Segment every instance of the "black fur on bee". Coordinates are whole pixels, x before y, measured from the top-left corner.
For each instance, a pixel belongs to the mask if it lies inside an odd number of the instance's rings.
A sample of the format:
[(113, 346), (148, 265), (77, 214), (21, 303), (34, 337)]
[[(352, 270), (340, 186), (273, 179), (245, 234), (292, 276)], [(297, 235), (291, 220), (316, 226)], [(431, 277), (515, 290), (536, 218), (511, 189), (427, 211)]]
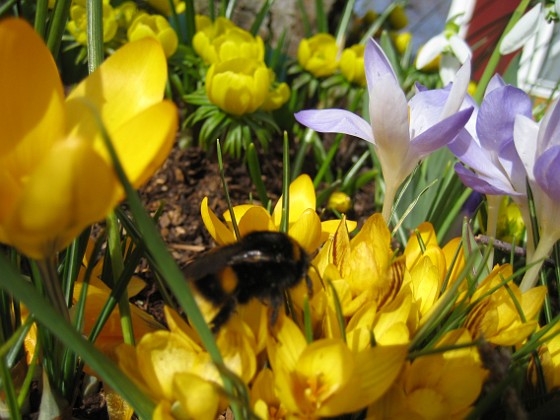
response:
[(305, 278), (310, 296), (312, 292), (311, 282), (307, 274), (310, 263), (307, 253), (295, 240), (284, 233), (268, 231), (256, 231), (248, 234), (235, 243), (218, 248), (201, 257), (184, 269), (185, 276), (195, 287), (202, 297), (220, 309), (211, 322), (212, 331), (217, 332), (228, 320), (238, 305), (248, 303), (253, 297), (269, 304), (272, 310), (270, 321), (274, 325), (279, 309), (283, 304), (285, 292), (296, 286)]

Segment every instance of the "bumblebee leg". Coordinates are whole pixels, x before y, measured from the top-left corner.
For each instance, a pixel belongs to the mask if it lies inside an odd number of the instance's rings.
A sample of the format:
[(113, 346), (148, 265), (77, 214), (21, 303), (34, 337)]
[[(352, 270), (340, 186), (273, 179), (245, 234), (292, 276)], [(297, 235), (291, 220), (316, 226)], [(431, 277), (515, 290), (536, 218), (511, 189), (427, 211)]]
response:
[(236, 306), (236, 301), (232, 298), (228, 298), (224, 303), (220, 310), (212, 320), (211, 323), (211, 329), (212, 333), (216, 334), (224, 324), (228, 321), (232, 314)]
[(278, 318), (280, 308), (284, 305), (284, 300), (283, 293), (278, 293), (276, 294), (272, 294), (269, 301), (269, 327), (271, 328), (275, 325)]

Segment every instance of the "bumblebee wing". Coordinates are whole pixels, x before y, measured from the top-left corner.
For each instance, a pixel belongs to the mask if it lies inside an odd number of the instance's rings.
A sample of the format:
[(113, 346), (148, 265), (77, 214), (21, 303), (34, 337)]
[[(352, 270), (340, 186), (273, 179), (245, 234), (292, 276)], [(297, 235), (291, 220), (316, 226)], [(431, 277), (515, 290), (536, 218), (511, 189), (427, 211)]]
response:
[(222, 247), (208, 253), (199, 258), (184, 268), (183, 272), (186, 278), (191, 281), (195, 281), (218, 273), (226, 267), (230, 265), (232, 260), (240, 251), (239, 247), (234, 244), (233, 245)]

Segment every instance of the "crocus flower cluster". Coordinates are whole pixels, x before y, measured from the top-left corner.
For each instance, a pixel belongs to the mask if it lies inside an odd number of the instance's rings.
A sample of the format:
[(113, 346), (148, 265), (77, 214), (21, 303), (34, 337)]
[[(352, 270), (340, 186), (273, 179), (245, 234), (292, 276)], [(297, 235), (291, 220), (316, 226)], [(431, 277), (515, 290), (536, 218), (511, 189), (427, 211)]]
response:
[[(521, 346), (538, 327), (536, 319), (547, 291), (542, 285), (523, 294), (513, 282), (511, 265), (498, 266), (474, 288), (468, 286), (462, 273), (467, 268), (459, 237), (442, 248), (437, 244), (435, 232), (429, 223), (423, 223), (410, 238), (402, 255), (397, 255), (391, 247), (391, 235), (381, 215), (375, 214), (368, 219), (355, 237), (351, 239), (344, 219), (316, 253), (310, 273), (314, 295), (306, 296), (307, 287), (303, 283), (291, 292), (292, 312), (289, 317), (282, 310), (274, 326), (269, 323), (267, 307), (256, 299), (240, 307), (218, 333), (216, 338), (227, 368), (238, 375), (249, 388), (251, 409), (261, 418), (320, 418), (352, 413), (366, 408), (370, 418), (394, 418), (406, 415), (422, 418), (459, 418), (467, 416), (481, 392), (488, 373), (480, 359), (476, 346), (483, 339), (495, 346)], [(211, 419), (228, 404), (221, 390), (222, 383), (218, 373), (191, 327), (174, 312), (166, 308), (170, 330), (146, 334), (135, 348), (125, 345), (118, 348), (120, 365), (159, 404), (157, 409), (177, 418), (193, 413)], [(234, 209), (240, 225), (275, 230), (273, 220), (255, 206)], [(424, 342), (419, 336), (434, 319), (446, 319), (452, 311), (460, 321), (448, 325), (432, 340)], [(202, 211), (213, 220), (208, 226), (218, 241), (233, 239), (229, 228), (219, 223), (203, 202)], [(556, 358), (549, 358), (547, 373), (554, 384), (553, 368)], [(554, 351), (557, 342), (551, 340), (541, 352)], [(216, 310), (210, 303), (200, 307), (206, 315)], [(317, 229), (310, 226), (309, 236), (313, 237)], [(182, 388), (190, 380), (193, 386)], [(304, 177), (295, 183), (305, 183)], [(309, 251), (309, 244), (301, 243)]]
[(238, 27), (228, 19), (220, 17), (213, 22), (206, 16), (198, 15), (196, 19), (197, 31), (193, 39), (193, 46), (198, 55), (210, 66), (206, 74), (205, 86), (207, 95), (209, 100), (227, 113), (237, 116), (253, 113), (259, 109), (269, 111), (279, 108), (289, 99), (290, 91), (286, 83), (275, 83), (275, 73), (265, 65), (264, 58), (264, 47), (262, 39)]

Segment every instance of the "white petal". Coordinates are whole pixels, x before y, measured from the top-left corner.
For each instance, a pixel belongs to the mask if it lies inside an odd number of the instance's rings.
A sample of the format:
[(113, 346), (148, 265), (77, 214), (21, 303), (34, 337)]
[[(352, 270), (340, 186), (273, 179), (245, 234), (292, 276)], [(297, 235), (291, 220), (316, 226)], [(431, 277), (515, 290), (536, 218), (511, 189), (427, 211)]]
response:
[(441, 115), (441, 120), (457, 112), (464, 100), (470, 80), (471, 68), (471, 63), (468, 59), (457, 72), (454, 78), (450, 93)]
[(537, 30), (539, 21), (543, 18), (541, 16), (542, 4), (539, 3), (523, 16), (504, 38), (500, 46), (500, 54), (505, 55), (511, 53), (522, 47)]
[(467, 43), (463, 39), (458, 36), (452, 36), (449, 41), (452, 50), (454, 54), (462, 64), (466, 62), (472, 55), (471, 49)]
[(446, 85), (452, 82), (461, 65), (457, 58), (451, 54), (447, 53), (443, 54), (440, 63), (440, 69), (439, 73), (444, 85)]
[(439, 55), (443, 52), (444, 48), (448, 45), (448, 41), (444, 35), (440, 34), (428, 40), (420, 50), (417, 56), (416, 63), (416, 68), (421, 69), (427, 65)]

